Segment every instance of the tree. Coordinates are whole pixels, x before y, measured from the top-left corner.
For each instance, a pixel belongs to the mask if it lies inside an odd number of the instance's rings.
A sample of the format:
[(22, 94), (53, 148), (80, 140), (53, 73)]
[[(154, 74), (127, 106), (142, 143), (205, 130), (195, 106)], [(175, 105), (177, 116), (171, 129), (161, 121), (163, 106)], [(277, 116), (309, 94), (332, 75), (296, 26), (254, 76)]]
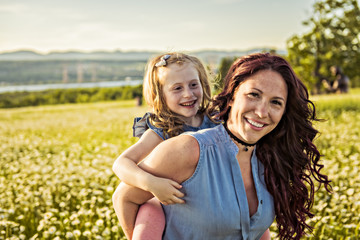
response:
[(313, 93), (319, 93), (321, 89), (321, 80), (330, 76), (329, 70), (330, 66), (336, 65), (341, 67), (344, 73), (350, 77), (352, 86), (360, 86), (360, 12), (357, 0), (316, 0), (313, 6), (313, 16), (308, 20), (302, 23), (310, 28), (309, 32), (302, 35), (296, 35), (291, 37), (287, 42), (288, 59), (294, 68), (295, 72), (300, 76), (307, 86), (311, 89)]
[(223, 58), (222, 58), (220, 63), (219, 65), (218, 72), (215, 79), (214, 88), (215, 93), (219, 93), (223, 88), (224, 83), (224, 79), (233, 62), (235, 61), (236, 57), (225, 57)]

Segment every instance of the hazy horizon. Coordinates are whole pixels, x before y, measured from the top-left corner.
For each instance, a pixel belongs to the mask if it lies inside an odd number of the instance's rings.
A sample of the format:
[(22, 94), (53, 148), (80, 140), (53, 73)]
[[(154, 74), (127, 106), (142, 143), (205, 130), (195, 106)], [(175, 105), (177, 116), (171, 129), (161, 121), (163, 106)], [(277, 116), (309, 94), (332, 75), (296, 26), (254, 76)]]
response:
[(21, 50), (30, 50), (42, 54), (50, 52), (79, 51), (83, 52), (106, 51), (190, 51), (213, 50), (228, 51), (237, 50), (244, 51), (255, 48), (262, 48), (285, 49), (287, 40), (292, 36), (306, 31), (306, 27), (301, 23), (311, 17), (313, 0), (275, 0), (271, 1), (261, 0), (206, 0), (192, 1), (186, 0), (179, 2), (154, 0), (150, 2), (145, 0), (132, 1), (116, 0), (109, 0), (102, 2), (91, 0), (86, 1), (82, 0), (76, 1), (64, 0), (56, 4), (43, 0), (28, 1), (22, 0), (2, 0), (0, 4), (0, 52), (7, 52)]
[[(147, 49), (141, 50), (136, 49), (122, 50), (122, 49), (104, 50), (99, 49), (89, 50), (67, 49), (63, 50), (52, 50), (45, 52), (38, 51), (35, 49), (16, 49), (14, 50), (10, 50), (0, 51), (0, 54), (3, 54), (19, 52), (32, 52), (41, 55), (45, 55), (59, 53), (59, 54), (66, 53), (73, 53), (71, 52), (78, 53), (90, 54), (93, 53), (112, 53), (121, 52), (125, 53), (148, 52), (164, 52), (160, 50), (145, 50)], [(264, 46), (260, 46), (258, 47), (254, 47), (246, 49), (199, 49), (187, 50), (184, 52), (204, 52), (208, 51), (229, 52), (245, 52), (250, 51), (256, 49), (272, 49), (272, 48)], [(286, 48), (282, 49), (275, 49), (281, 51), (286, 51)]]

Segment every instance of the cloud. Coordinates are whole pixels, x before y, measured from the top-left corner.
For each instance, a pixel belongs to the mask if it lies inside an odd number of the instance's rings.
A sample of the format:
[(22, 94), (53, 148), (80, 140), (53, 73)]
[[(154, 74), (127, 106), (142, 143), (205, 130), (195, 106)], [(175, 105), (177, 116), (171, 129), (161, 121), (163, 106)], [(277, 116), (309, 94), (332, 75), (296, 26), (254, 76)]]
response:
[(213, 3), (218, 4), (229, 4), (236, 3), (245, 2), (245, 0), (213, 0)]
[(28, 10), (27, 6), (24, 4), (15, 3), (11, 4), (0, 4), (0, 13), (11, 14), (22, 14), (26, 12), (26, 10)]

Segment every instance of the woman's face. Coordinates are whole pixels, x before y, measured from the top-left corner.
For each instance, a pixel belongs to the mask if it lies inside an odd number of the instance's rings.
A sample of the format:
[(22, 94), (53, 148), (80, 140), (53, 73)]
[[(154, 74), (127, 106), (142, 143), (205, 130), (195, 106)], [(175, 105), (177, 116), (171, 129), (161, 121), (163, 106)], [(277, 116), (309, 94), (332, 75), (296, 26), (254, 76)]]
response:
[(227, 124), (229, 129), (235, 136), (248, 143), (255, 143), (275, 128), (280, 121), (284, 113), (287, 100), (288, 89), (284, 79), (279, 73), (271, 70), (261, 70), (244, 80), (235, 91), (233, 98), (230, 103), (231, 107)]

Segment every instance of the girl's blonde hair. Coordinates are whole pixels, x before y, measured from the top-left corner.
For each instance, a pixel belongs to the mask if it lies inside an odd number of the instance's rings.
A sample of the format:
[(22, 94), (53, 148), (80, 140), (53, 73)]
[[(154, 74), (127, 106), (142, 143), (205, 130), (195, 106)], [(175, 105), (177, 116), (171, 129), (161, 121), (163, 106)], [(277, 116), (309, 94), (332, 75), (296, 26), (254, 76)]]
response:
[[(206, 111), (211, 98), (211, 89), (205, 68), (198, 58), (182, 53), (173, 52), (160, 55), (150, 60), (147, 65), (145, 70), (146, 70), (143, 87), (143, 95), (146, 102), (153, 109), (153, 113), (150, 120), (152, 124), (156, 127), (163, 129), (164, 138), (166, 134), (170, 137), (176, 136), (183, 132), (183, 128), (184, 122), (179, 115), (171, 111), (168, 107), (166, 103), (163, 91), (163, 84), (160, 79), (158, 73), (158, 69), (161, 68), (166, 67), (171, 64), (175, 64), (182, 65), (188, 63), (192, 64), (198, 72), (201, 85), (203, 92), (203, 97), (198, 113), (209, 115)], [(160, 66), (155, 66), (165, 54), (170, 56), (166, 61), (166, 65)]]

